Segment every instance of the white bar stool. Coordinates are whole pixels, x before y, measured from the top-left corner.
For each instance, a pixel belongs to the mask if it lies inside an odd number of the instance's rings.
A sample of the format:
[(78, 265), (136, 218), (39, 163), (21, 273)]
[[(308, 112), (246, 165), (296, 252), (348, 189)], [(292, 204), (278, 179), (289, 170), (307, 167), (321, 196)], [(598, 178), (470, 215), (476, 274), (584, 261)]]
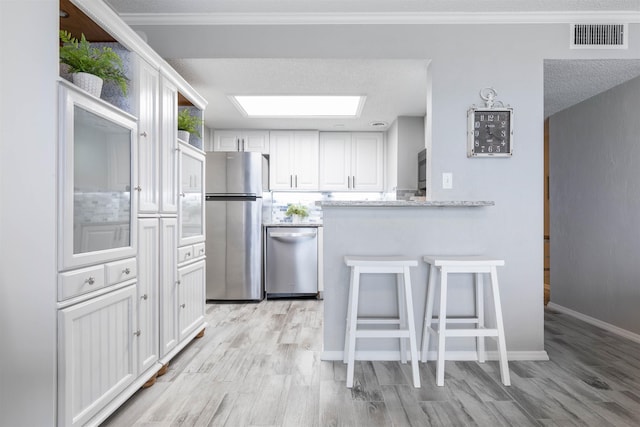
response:
[[(421, 361), (426, 363), (430, 334), (436, 335), (438, 339), (437, 354), (437, 369), (436, 382), (437, 386), (444, 386), (445, 348), (445, 337), (477, 337), (477, 347), (478, 361), (484, 363), (485, 357), (484, 337), (497, 337), (501, 377), (503, 384), (509, 386), (510, 380), (502, 315), (496, 266), (504, 266), (504, 260), (497, 259), (481, 256), (424, 256), (424, 260), (429, 266), (429, 274), (427, 296), (423, 329), (421, 356)], [(475, 317), (453, 318), (447, 318), (447, 276), (452, 273), (475, 273), (476, 307)], [(484, 309), (483, 276), (486, 272), (490, 275), (495, 312), (496, 328), (491, 329), (485, 328)], [(440, 291), (439, 318), (433, 318), (434, 295), (436, 285), (437, 269), (440, 274)], [(447, 323), (476, 324), (476, 328), (464, 329), (447, 329)], [(431, 326), (435, 322), (439, 323), (437, 331)]]
[[(393, 256), (389, 257), (367, 256), (345, 256), (344, 260), (347, 266), (351, 268), (349, 295), (346, 323), (344, 354), (344, 363), (347, 363), (347, 387), (351, 388), (353, 384), (356, 338), (400, 338), (401, 363), (407, 363), (405, 338), (409, 341), (414, 387), (419, 388), (420, 384), (418, 358), (410, 275), (410, 268), (418, 265), (417, 260), (413, 258)], [(360, 288), (360, 274), (387, 274), (396, 273), (398, 298), (398, 318), (388, 318), (358, 317), (358, 307)], [(359, 329), (357, 325), (394, 325), (398, 325), (398, 329)]]

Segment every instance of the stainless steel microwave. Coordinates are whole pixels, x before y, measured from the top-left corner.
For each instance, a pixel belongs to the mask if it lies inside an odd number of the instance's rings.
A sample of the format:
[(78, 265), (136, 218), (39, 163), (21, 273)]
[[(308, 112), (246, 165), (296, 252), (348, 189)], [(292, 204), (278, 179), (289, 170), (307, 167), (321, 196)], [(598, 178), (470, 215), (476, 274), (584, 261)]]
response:
[(425, 149), (418, 153), (418, 190), (422, 192), (426, 192), (427, 182), (427, 150)]

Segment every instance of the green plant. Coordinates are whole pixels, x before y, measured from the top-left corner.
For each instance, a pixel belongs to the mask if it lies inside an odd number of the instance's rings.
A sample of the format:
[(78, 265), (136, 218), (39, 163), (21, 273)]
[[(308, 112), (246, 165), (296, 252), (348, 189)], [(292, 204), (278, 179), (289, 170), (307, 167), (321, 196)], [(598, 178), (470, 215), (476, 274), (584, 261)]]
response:
[(101, 78), (105, 81), (114, 81), (126, 96), (127, 90), (127, 78), (123, 71), (123, 66), (121, 58), (109, 47), (92, 47), (83, 34), (81, 35), (81, 39), (74, 38), (69, 32), (62, 30), (59, 33), (59, 38), (63, 44), (59, 50), (60, 61), (68, 66), (71, 73), (83, 72), (95, 75)]
[(298, 215), (304, 218), (305, 217), (309, 216), (308, 209), (306, 206), (299, 204), (289, 204), (286, 213), (287, 216), (296, 215)]
[(178, 130), (182, 130), (196, 135), (200, 137), (199, 127), (202, 125), (203, 121), (202, 119), (196, 116), (191, 115), (189, 109), (184, 109), (179, 112), (177, 120), (178, 126)]

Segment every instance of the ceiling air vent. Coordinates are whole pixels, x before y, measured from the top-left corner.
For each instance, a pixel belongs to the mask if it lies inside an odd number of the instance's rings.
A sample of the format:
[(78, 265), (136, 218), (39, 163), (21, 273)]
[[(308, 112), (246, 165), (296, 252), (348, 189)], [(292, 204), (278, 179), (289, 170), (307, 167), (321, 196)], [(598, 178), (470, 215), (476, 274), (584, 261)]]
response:
[(627, 24), (571, 24), (571, 36), (570, 47), (574, 49), (628, 49), (627, 36), (628, 28)]

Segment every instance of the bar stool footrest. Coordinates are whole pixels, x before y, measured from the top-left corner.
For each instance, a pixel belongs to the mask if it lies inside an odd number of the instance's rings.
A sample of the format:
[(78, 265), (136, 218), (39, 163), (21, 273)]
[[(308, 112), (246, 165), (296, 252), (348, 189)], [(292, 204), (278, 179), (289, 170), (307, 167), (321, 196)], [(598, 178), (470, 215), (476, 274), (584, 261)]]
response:
[(366, 329), (364, 330), (358, 330), (354, 333), (356, 338), (409, 338), (410, 334), (408, 330), (392, 330), (370, 329)]
[(444, 332), (446, 337), (498, 337), (498, 329), (481, 329), (446, 329)]

